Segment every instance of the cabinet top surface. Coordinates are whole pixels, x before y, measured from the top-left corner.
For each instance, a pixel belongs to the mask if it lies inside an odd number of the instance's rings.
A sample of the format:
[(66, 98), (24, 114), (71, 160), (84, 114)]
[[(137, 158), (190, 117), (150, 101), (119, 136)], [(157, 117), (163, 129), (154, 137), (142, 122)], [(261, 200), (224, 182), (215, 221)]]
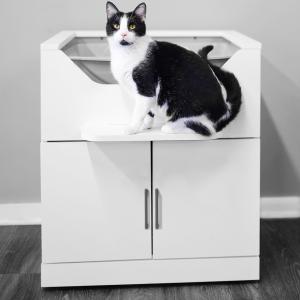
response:
[[(209, 137), (206, 137), (199, 134), (193, 133), (163, 133), (160, 129), (156, 129), (146, 130), (142, 132), (134, 134), (125, 134), (125, 125), (112, 125), (110, 126), (86, 126), (82, 128), (81, 132), (81, 136), (82, 140), (95, 142), (100, 141), (160, 141), (167, 140), (165, 141), (176, 140), (207, 140), (239, 138), (235, 135), (230, 136), (222, 131)], [(259, 136), (250, 136), (249, 138), (259, 138)]]

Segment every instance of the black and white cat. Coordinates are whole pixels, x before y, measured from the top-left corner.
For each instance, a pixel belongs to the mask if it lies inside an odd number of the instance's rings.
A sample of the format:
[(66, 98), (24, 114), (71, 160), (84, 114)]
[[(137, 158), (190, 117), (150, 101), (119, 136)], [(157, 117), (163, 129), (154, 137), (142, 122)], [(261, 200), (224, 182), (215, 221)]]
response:
[(241, 103), (241, 88), (235, 76), (208, 62), (207, 55), (213, 48), (212, 46), (205, 47), (197, 54), (177, 45), (166, 42), (152, 40), (146, 33), (145, 19), (146, 15), (146, 3), (141, 3), (131, 12), (127, 13), (121, 12), (112, 2), (107, 2), (106, 6), (107, 16), (107, 23), (106, 28), (111, 54), (111, 69), (114, 76), (121, 86), (135, 98), (135, 106), (132, 117), (127, 133), (132, 134), (153, 127), (154, 118), (160, 118), (163, 123), (161, 128), (162, 132), (171, 133), (195, 132), (205, 136), (209, 136), (221, 130), (236, 117), (240, 109)]

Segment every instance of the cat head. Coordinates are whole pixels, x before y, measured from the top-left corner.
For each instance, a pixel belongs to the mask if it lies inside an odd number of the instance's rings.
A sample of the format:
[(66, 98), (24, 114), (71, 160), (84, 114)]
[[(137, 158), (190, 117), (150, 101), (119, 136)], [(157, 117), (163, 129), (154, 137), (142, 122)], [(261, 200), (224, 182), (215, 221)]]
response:
[(129, 46), (134, 44), (140, 38), (146, 34), (146, 27), (145, 23), (146, 13), (146, 4), (144, 3), (139, 4), (132, 12), (125, 13), (118, 10), (118, 9), (113, 3), (108, 1), (106, 4), (107, 20), (106, 28), (107, 36), (109, 37), (110, 41), (118, 45), (125, 46)]

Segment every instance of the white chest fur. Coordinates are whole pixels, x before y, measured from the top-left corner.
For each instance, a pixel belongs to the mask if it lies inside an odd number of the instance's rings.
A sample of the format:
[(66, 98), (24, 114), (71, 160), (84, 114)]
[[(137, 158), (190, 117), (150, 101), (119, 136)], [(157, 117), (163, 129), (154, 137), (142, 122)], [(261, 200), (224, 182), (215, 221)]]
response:
[(114, 76), (119, 83), (121, 85), (132, 90), (136, 91), (136, 86), (133, 80), (132, 75), (133, 70), (139, 63), (145, 59), (148, 47), (152, 40), (149, 36), (145, 36), (140, 38), (132, 45), (128, 46), (124, 46), (116, 44), (113, 40), (108, 39), (110, 47), (111, 55), (111, 69)]

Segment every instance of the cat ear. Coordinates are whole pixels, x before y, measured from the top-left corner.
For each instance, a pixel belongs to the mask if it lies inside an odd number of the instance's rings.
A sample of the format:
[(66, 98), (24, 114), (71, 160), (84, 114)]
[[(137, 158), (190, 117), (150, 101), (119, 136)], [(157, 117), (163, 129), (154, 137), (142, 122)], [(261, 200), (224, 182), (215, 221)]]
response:
[(133, 13), (142, 19), (142, 21), (144, 21), (146, 17), (146, 5), (143, 1), (143, 3), (141, 3), (134, 9)]
[(119, 12), (118, 8), (111, 2), (109, 0), (106, 4), (106, 8), (107, 16), (108, 20), (110, 18), (118, 12)]

